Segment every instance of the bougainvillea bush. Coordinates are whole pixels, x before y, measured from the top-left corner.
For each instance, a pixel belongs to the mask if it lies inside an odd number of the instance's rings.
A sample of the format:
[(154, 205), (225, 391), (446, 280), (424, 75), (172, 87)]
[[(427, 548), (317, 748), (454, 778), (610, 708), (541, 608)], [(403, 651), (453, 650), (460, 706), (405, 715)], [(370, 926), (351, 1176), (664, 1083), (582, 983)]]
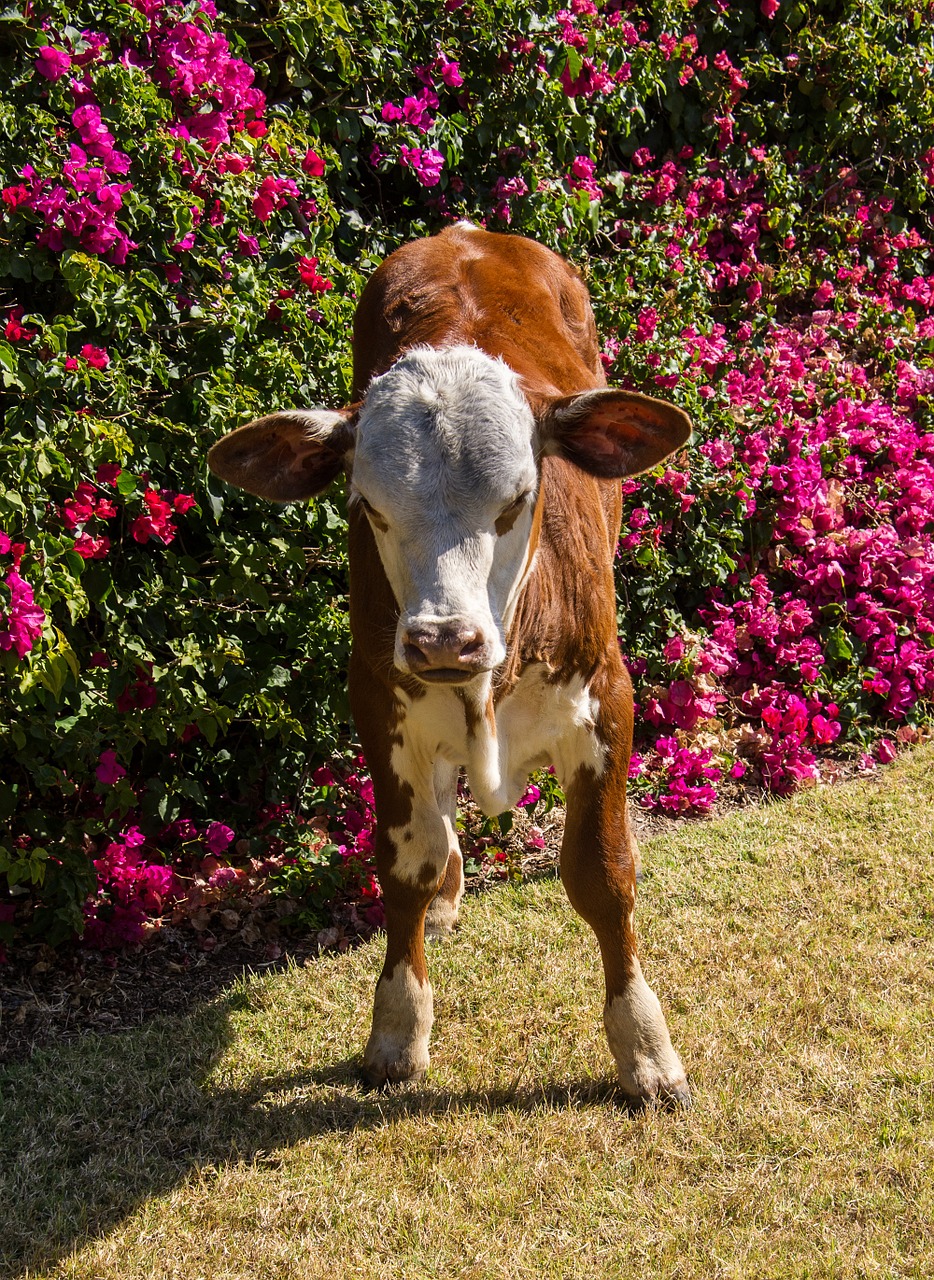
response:
[(203, 459), (217, 435), (273, 407), (345, 402), (354, 301), (373, 266), (398, 244), (460, 218), (537, 237), (575, 260), (592, 287), (609, 380), (675, 399), (696, 421), (693, 446), (654, 473), (627, 482), (619, 564), (620, 635), (640, 701), (640, 745), (632, 769), (636, 801), (664, 813), (704, 813), (728, 779), (744, 778), (780, 794), (814, 780), (826, 755), (846, 751), (868, 768), (924, 733), (934, 691), (934, 287), (929, 226), (934, 202), (934, 5), (924, 2), (573, 0), (566, 9), (525, 3), (291, 0), (263, 4), (26, 0), (0, 13), (0, 466), (0, 720), (2, 731), (0, 940), (86, 938), (104, 948), (138, 940), (161, 918), (247, 891), (289, 895), (306, 922), (337, 892), (357, 892), (379, 918), (369, 854), (372, 811), (342, 692), (348, 643), (342, 495), (277, 510), (213, 483)]

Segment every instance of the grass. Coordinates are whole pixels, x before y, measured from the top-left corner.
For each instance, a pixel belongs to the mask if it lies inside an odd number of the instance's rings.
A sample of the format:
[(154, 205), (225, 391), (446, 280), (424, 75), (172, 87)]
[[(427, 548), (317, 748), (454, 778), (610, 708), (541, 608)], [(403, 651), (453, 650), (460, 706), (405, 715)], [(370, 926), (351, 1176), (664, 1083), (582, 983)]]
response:
[(676, 830), (647, 844), (639, 917), (644, 965), (668, 1012), (671, 1034), (689, 1071), (697, 1105), (691, 1113), (629, 1115), (614, 1098), (601, 1021), (602, 994), (595, 944), (552, 880), (496, 890), (467, 902), (458, 937), (431, 950), (436, 1010), (432, 1071), (424, 1084), (381, 1095), (363, 1091), (356, 1074), (382, 943), (289, 971), (244, 981), (213, 1005), (118, 1036), (93, 1036), (44, 1052), (0, 1074), (0, 1268), (3, 1274), (95, 1280), (362, 1277), (446, 1278), (605, 1277), (918, 1277), (934, 1275), (934, 751), (929, 746), (901, 759), (882, 777)]

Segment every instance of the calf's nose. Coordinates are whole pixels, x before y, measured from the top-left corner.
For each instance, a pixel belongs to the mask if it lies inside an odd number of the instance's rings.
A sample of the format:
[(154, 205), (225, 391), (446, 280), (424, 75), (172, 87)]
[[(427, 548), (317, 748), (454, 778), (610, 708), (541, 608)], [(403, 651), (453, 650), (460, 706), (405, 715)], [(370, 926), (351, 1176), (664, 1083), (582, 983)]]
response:
[(416, 624), (406, 630), (402, 639), (402, 650), (410, 671), (414, 674), (438, 671), (461, 671), (468, 674), (477, 672), (486, 668), (486, 638), (479, 628), (466, 624)]

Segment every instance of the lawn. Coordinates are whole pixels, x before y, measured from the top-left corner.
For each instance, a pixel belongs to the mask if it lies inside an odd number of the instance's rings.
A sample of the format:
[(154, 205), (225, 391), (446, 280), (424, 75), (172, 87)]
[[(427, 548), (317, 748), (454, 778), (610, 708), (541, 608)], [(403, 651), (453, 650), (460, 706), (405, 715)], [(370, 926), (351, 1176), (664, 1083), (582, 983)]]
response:
[(431, 949), (436, 1015), (432, 1069), (425, 1083), (386, 1094), (365, 1092), (356, 1073), (383, 942), (240, 983), (215, 1003), (134, 1031), (62, 1044), (0, 1073), (0, 1252), (3, 1275), (101, 1280), (146, 1278), (485, 1277), (922, 1277), (934, 1268), (934, 750), (928, 745), (873, 778), (673, 830), (646, 843), (639, 920), (645, 971), (661, 998), (694, 1090), (694, 1111), (631, 1115), (616, 1101), (601, 1023), (602, 995), (596, 946), (552, 879), (494, 889), (466, 902), (458, 936)]

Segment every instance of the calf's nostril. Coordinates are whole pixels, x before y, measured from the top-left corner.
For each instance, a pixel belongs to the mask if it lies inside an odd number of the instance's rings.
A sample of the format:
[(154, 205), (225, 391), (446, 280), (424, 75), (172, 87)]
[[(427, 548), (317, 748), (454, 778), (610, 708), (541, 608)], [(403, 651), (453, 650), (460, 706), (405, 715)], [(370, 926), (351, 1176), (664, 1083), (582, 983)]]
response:
[(429, 665), (430, 660), (423, 650), (417, 645), (407, 641), (403, 646), (403, 650), (406, 661), (411, 670), (416, 670), (423, 669)]

